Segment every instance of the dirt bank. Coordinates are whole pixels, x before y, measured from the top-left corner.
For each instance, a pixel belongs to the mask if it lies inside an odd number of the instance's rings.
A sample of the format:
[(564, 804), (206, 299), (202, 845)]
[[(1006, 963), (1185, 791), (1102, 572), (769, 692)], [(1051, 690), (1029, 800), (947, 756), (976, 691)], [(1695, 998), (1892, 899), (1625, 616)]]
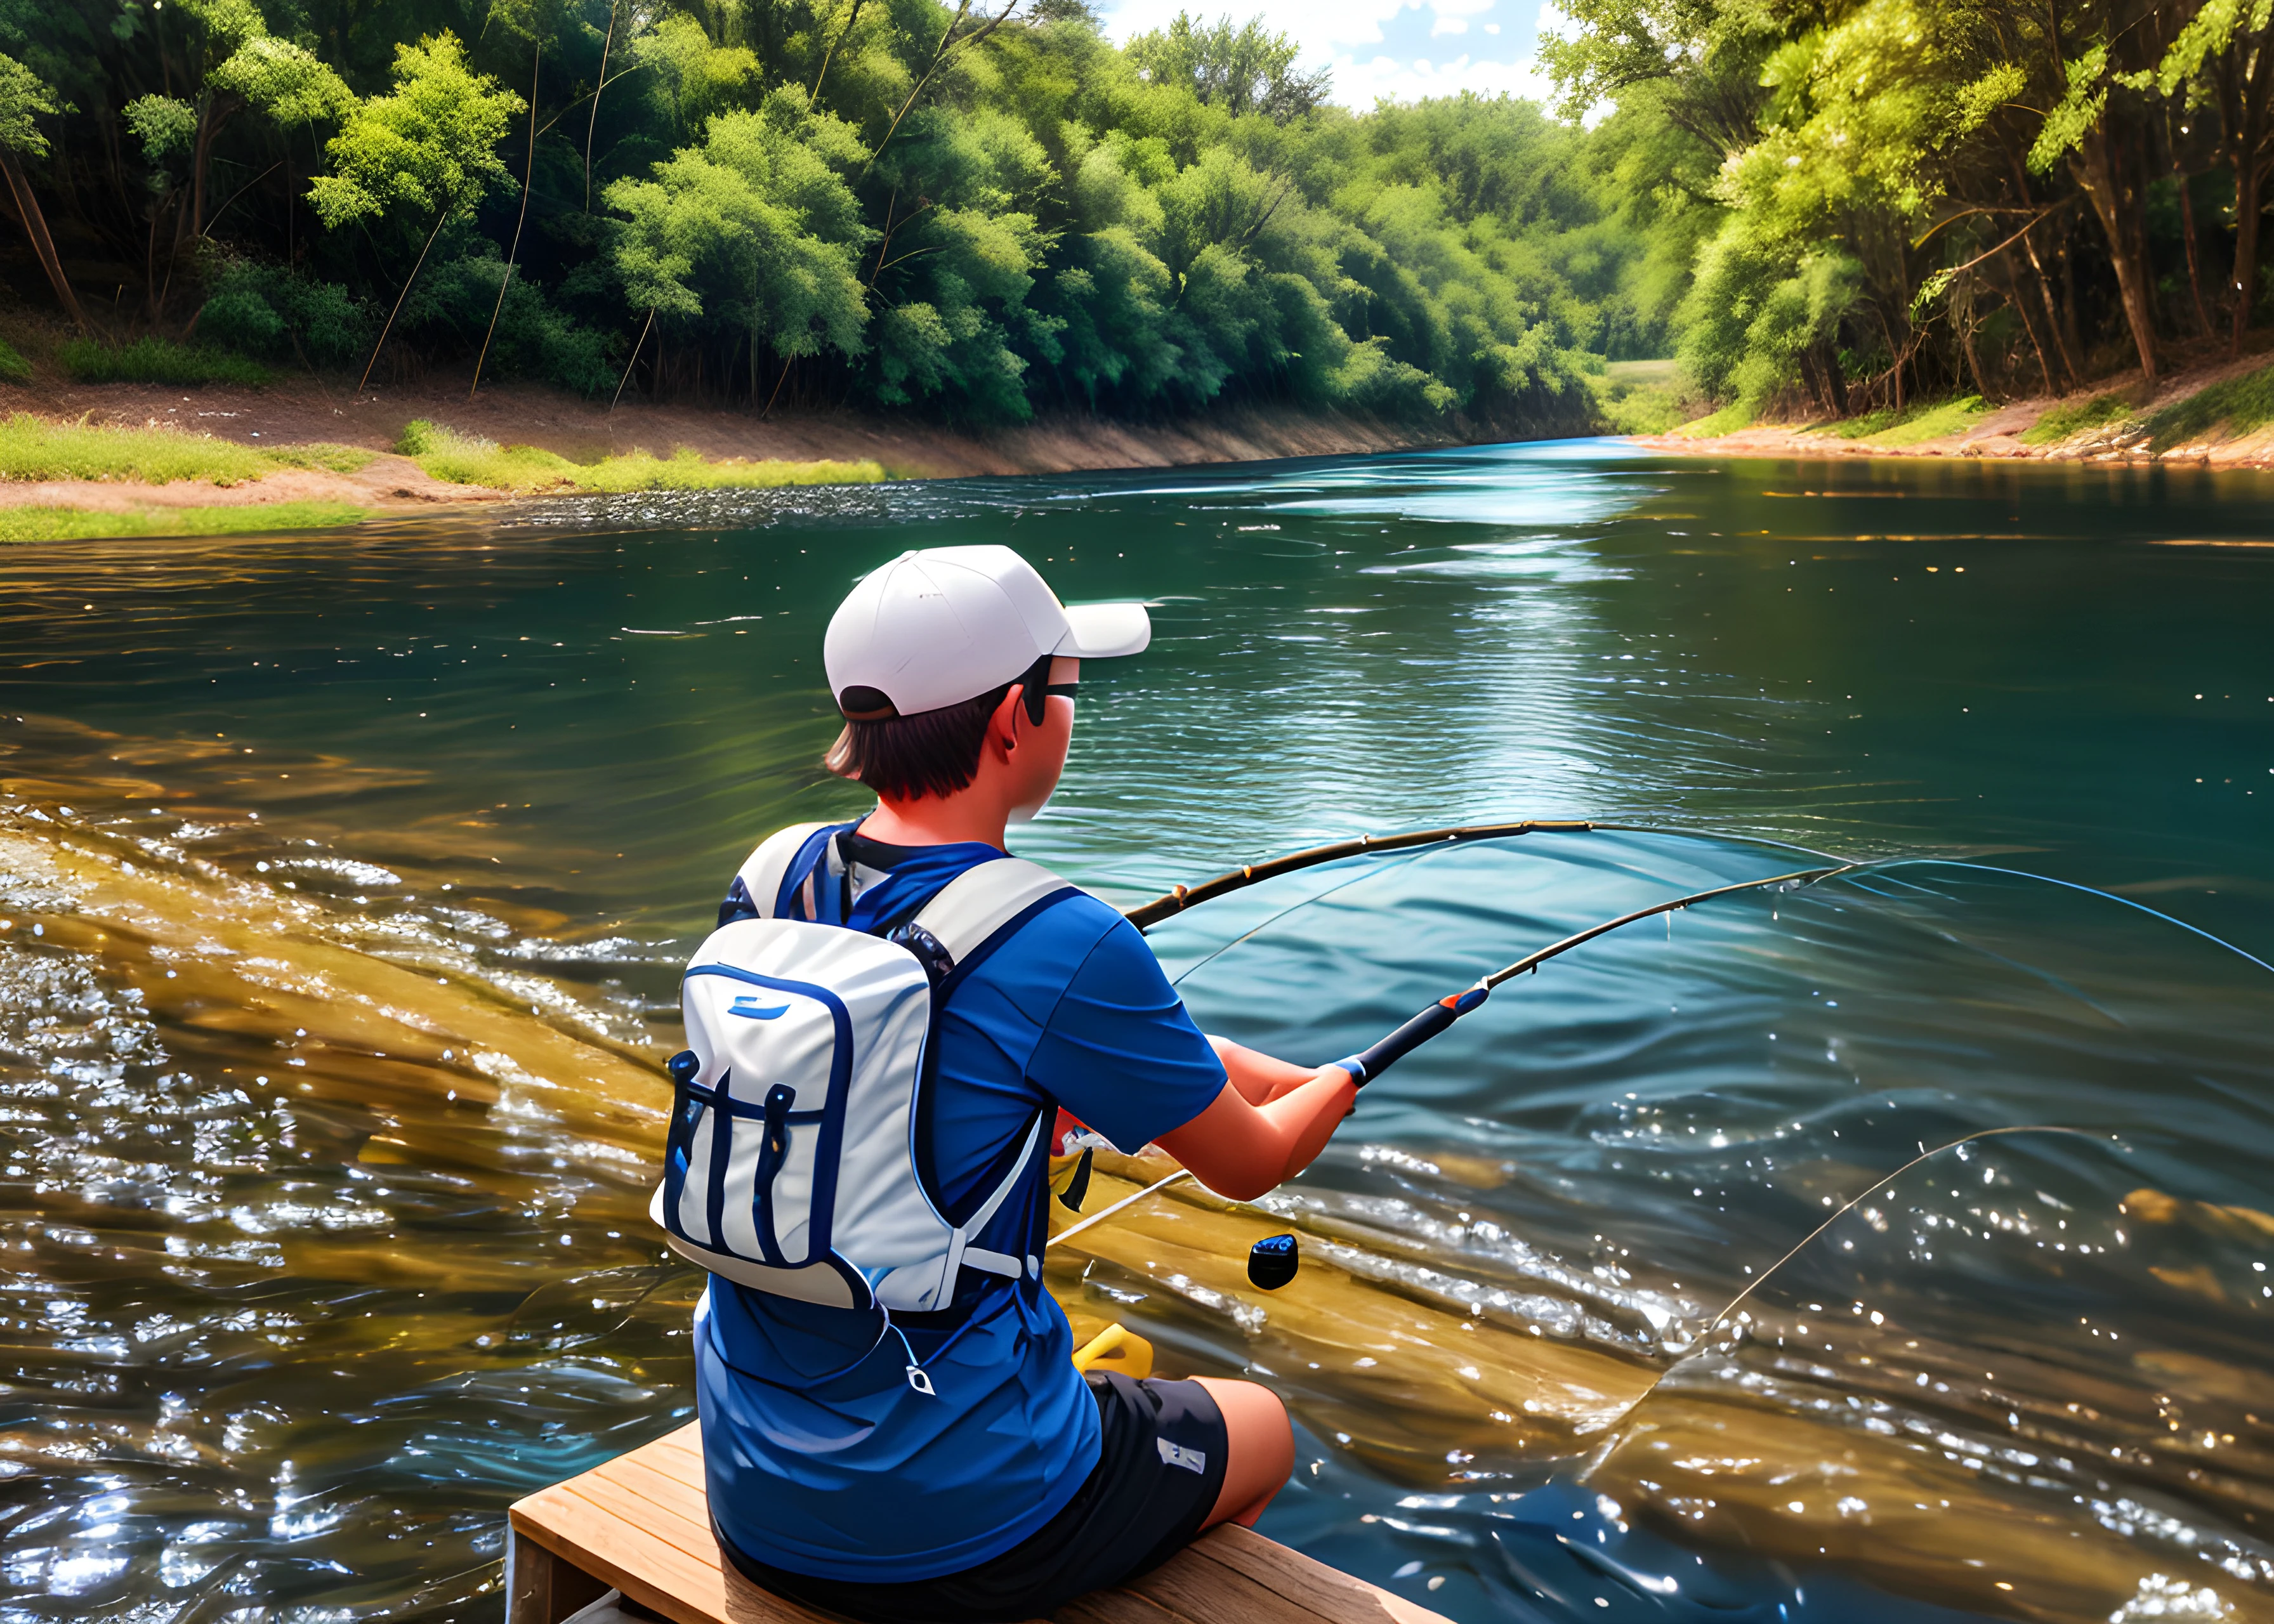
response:
[[(463, 388), (384, 389), (360, 397), (309, 379), (259, 388), (49, 383), (0, 388), (0, 410), (130, 426), (169, 425), (259, 447), (328, 441), (390, 454), (408, 420), (423, 417), (500, 443), (533, 445), (579, 462), (640, 449), (665, 457), (685, 447), (709, 459), (876, 460), (898, 477), (1048, 473), (1311, 456), (1441, 446), (1502, 436), (1276, 408), (1232, 408), (1178, 421), (1133, 425), (1068, 414), (998, 431), (964, 431), (937, 424), (850, 412), (759, 419), (744, 412), (627, 401), (615, 410), (540, 387), (487, 386), (470, 402)], [(433, 480), (406, 458), (384, 454), (354, 476), (297, 470), (228, 488), (184, 483), (160, 486), (69, 481), (0, 485), (0, 503), (120, 511), (136, 508), (340, 500), (388, 512), (506, 499), (502, 492)]]
[[(1954, 432), (1898, 444), (1901, 432), (1847, 438), (1830, 422), (1759, 423), (1723, 435), (1698, 436), (1683, 432), (1633, 437), (1633, 443), (1670, 455), (1791, 458), (1861, 457), (1976, 457), (2083, 462), (2151, 461), (2224, 468), (2274, 469), (2274, 422), (2238, 430), (2231, 422), (2215, 422), (2181, 435), (2158, 434), (2158, 420), (2200, 394), (2268, 367), (2268, 357), (2263, 353), (2177, 370), (2150, 386), (2137, 370), (2102, 379), (2074, 395), (2039, 396), (2005, 403), (1972, 418)], [(2073, 413), (2112, 396), (2121, 397), (2122, 406), (2109, 408), (2108, 419), (2036, 444), (2023, 440), (2048, 414), (2064, 409)]]
[(290, 470), (224, 487), (193, 479), (155, 484), (123, 480), (0, 481), (0, 508), (34, 508), (116, 514), (146, 513), (149, 510), (270, 506), (290, 503), (340, 502), (382, 512), (414, 511), (440, 503), (487, 502), (503, 500), (503, 492), (435, 480), (406, 457), (380, 455), (358, 473), (343, 474), (318, 470)]

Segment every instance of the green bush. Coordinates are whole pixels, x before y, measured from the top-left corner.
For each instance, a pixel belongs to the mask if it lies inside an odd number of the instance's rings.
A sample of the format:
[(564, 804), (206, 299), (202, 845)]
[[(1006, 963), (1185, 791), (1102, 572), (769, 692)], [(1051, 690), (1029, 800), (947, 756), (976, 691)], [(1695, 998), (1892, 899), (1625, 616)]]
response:
[(437, 266), (415, 287), (401, 318), (404, 333), (430, 340), (448, 339), (452, 347), (463, 346), (470, 357), (478, 354), (495, 312), (496, 329), (483, 371), (484, 379), (521, 378), (548, 383), (589, 396), (611, 392), (619, 382), (619, 369), (609, 363), (606, 338), (576, 323), (551, 303), (544, 290), (516, 268), (499, 304), (499, 286), (508, 269), (492, 244), (482, 243), (483, 252)]
[(358, 523), (369, 515), (367, 509), (346, 504), (318, 501), (262, 505), (141, 509), (124, 514), (65, 508), (26, 507), (0, 508), (0, 543), (158, 536), (205, 536), (334, 527)]
[(2232, 434), (2245, 434), (2274, 420), (2274, 365), (2214, 385), (2153, 415), (2149, 420), (2151, 449), (2158, 452), (2196, 439), (2222, 424)]
[(2133, 414), (2134, 408), (2123, 395), (2108, 392), (2080, 402), (2065, 403), (2051, 408), (2019, 437), (2022, 443), (2035, 446), (2058, 443), (2091, 428), (2122, 420)]
[(224, 347), (262, 360), (282, 364), (297, 361), (319, 370), (344, 371), (362, 365), (379, 325), (373, 312), (340, 285), (249, 260), (233, 259), (222, 263), (209, 279), (210, 294), (199, 320), (200, 331)]
[(1687, 409), (1685, 387), (1678, 376), (1622, 375), (1615, 372), (1605, 377), (1590, 380), (1600, 416), (1614, 432), (1625, 435), (1656, 435), (1668, 433), (1682, 424)]
[(0, 380), (20, 384), (33, 381), (34, 374), (30, 363), (17, 350), (4, 340), (0, 340)]
[(270, 379), (268, 369), (244, 357), (201, 346), (189, 346), (147, 335), (124, 347), (111, 347), (85, 337), (68, 341), (57, 350), (57, 359), (72, 378), (83, 382), (133, 382), (184, 386), (221, 383), (249, 387), (263, 387)]

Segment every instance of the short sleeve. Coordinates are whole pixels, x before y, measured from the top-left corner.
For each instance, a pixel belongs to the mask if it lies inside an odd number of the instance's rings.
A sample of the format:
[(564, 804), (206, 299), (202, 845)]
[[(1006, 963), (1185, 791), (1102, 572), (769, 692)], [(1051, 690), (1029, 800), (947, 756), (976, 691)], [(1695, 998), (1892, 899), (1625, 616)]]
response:
[(1048, 1017), (1027, 1067), (1028, 1079), (1066, 1109), (1123, 1151), (1131, 1153), (1192, 1121), (1213, 1103), (1228, 1080), (1224, 1068), (1191, 1019), (1140, 932), (1125, 920), (1117, 920), (1089, 951)]

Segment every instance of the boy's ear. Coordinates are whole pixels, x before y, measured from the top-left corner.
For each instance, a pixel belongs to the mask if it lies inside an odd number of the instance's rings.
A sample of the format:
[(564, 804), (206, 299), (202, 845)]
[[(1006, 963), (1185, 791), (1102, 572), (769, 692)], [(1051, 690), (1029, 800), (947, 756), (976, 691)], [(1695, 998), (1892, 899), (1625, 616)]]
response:
[(1023, 702), (1023, 684), (1013, 684), (990, 719), (987, 735), (987, 741), (1006, 755), (1019, 743), (1019, 726)]

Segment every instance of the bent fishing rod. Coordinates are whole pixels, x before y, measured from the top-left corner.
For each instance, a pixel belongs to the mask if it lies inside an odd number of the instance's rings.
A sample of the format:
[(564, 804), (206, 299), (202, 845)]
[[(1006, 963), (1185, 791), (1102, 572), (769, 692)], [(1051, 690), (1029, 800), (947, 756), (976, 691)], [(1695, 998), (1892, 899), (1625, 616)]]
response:
[[(1854, 861), (1815, 867), (1713, 888), (1638, 909), (1584, 929), (1490, 973), (1466, 988), (1436, 1000), (1374, 1044), (1334, 1064), (1348, 1071), (1359, 1088), (1380, 1077), (1389, 1067), (1481, 1006), (1499, 986), (1601, 936), (1639, 921), (1679, 911), (1723, 897), (1773, 888), (1793, 890), (1864, 868)], [(1390, 840), (1412, 846), (1454, 838), (1482, 838), (1487, 827), (1502, 835), (1519, 832), (1606, 830), (1620, 826), (1595, 823), (1526, 822), (1523, 823), (1437, 831), (1323, 847), (1224, 876), (1188, 891), (1182, 887), (1126, 915), (1132, 919), (1170, 903), (1155, 919), (1170, 916), (1188, 904), (1254, 882), (1244, 876), (1268, 877), (1263, 869), (1282, 874), (1331, 857), (1392, 848)], [(1168, 1176), (1049, 1237), (1052, 1247), (1111, 1217), (1137, 1202), (1191, 1175), (1180, 1168)]]
[[(1513, 822), (1460, 825), (1386, 834), (1366, 834), (1356, 838), (1307, 848), (1221, 874), (1191, 885), (1181, 884), (1123, 913), (1141, 931), (1204, 902), (1269, 879), (1349, 857), (1395, 852), (1424, 846), (1519, 838), (1533, 834), (1617, 832), (1697, 837), (1700, 831), (1660, 826), (1593, 820), (1525, 819)], [(1723, 835), (1716, 837), (1821, 855), (1809, 848), (1756, 837)]]

